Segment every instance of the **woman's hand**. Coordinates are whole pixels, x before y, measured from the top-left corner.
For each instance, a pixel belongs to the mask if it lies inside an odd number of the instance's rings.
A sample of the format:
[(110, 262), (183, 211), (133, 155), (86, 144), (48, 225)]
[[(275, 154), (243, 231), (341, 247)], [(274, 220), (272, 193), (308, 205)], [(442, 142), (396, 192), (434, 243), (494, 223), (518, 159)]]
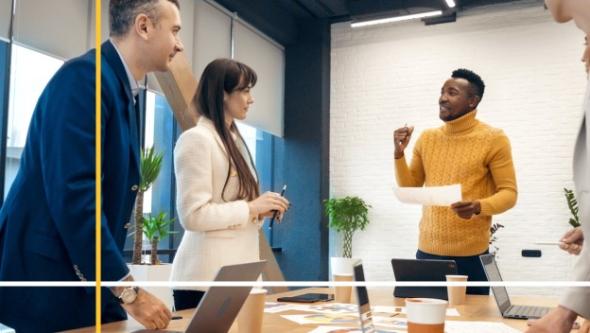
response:
[(247, 203), (250, 210), (250, 216), (263, 217), (273, 217), (274, 211), (278, 211), (279, 220), (281, 220), (284, 213), (289, 207), (289, 201), (283, 197), (281, 197), (279, 193), (273, 192), (266, 192), (257, 198)]
[(583, 231), (580, 226), (575, 228), (571, 229), (564, 234), (560, 240), (559, 246), (562, 250), (566, 251), (570, 254), (579, 255), (582, 250), (584, 241), (584, 236)]

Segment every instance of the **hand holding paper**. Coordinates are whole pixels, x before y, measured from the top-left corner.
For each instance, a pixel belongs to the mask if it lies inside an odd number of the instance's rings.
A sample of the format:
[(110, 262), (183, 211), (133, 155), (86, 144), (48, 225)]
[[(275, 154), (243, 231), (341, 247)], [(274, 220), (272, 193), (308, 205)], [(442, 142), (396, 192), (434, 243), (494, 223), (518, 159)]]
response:
[(474, 215), (478, 215), (481, 211), (481, 205), (479, 201), (473, 201), (461, 202), (452, 203), (451, 208), (460, 218), (466, 219), (470, 219)]
[(449, 206), (454, 203), (461, 201), (461, 184), (454, 184), (454, 185), (431, 187), (400, 187), (394, 189), (394, 193), (400, 202), (411, 204), (418, 204), (428, 206)]

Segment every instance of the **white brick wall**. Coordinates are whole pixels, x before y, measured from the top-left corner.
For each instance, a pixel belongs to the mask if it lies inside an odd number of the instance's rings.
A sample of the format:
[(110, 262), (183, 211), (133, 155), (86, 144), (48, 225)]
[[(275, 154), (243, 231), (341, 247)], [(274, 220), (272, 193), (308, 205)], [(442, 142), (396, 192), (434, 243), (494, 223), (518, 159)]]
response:
[[(353, 248), (354, 256), (364, 259), (367, 280), (393, 280), (389, 259), (393, 257), (413, 257), (417, 246), (418, 224), (421, 212), (419, 207), (403, 205), (395, 200), (392, 189), (394, 185), (392, 131), (406, 124), (416, 126), (413, 143), (423, 129), (441, 125), (438, 115), (438, 100), (440, 88), (453, 70), (460, 67), (470, 68), (481, 75), (487, 87), (478, 115), (479, 119), (504, 130), (511, 140), (519, 190), (519, 199), (515, 208), (493, 219), (507, 226), (498, 233), (500, 252), (499, 265), (506, 280), (569, 280), (573, 258), (554, 247), (533, 245), (538, 240), (557, 240), (568, 228), (569, 214), (561, 188), (573, 186), (571, 168), (574, 141), (581, 118), (581, 104), (585, 83), (585, 75), (580, 59), (583, 49), (583, 35), (573, 24), (557, 25), (539, 1), (526, 1), (521, 3), (493, 6), (461, 13), (455, 23), (425, 27), (421, 22), (402, 23), (353, 30), (345, 23), (332, 25), (330, 158), (330, 196), (358, 195), (373, 205), (368, 230), (355, 234)], [(519, 251), (524, 248), (543, 249), (543, 257), (539, 259), (522, 258)], [(514, 293), (533, 293), (555, 294), (550, 288), (537, 289), (513, 289)], [(332, 235), (331, 253), (338, 253), (339, 237)]]

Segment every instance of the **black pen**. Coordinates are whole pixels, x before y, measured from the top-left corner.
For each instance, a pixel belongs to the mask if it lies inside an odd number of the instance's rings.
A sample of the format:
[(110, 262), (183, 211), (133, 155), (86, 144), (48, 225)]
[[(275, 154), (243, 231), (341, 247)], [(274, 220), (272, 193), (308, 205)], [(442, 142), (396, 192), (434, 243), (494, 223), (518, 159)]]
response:
[[(278, 213), (278, 210), (275, 210), (271, 219), (269, 223), (269, 229), (272, 229), (274, 224), (274, 220), (275, 220)], [(287, 185), (285, 184), (282, 189), (280, 195), (282, 197), (283, 197), (287, 188)]]

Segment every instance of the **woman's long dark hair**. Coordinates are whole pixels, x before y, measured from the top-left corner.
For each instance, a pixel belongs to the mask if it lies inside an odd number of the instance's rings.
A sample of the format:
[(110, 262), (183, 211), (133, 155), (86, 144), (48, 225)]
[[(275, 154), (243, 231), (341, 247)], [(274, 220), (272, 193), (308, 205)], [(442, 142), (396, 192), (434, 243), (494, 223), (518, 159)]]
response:
[(254, 70), (242, 63), (229, 59), (216, 59), (207, 65), (200, 79), (195, 97), (195, 102), (198, 112), (212, 121), (225, 147), (230, 163), (222, 194), (223, 200), (233, 164), (239, 180), (238, 198), (252, 200), (260, 196), (258, 180), (252, 173), (244, 157), (240, 152), (230, 132), (237, 133), (238, 139), (242, 141), (247, 150), (249, 159), (255, 173), (257, 173), (249, 150), (234, 121), (228, 130), (226, 123), (224, 108), (224, 92), (228, 94), (237, 91), (253, 87), (256, 83), (257, 76)]

